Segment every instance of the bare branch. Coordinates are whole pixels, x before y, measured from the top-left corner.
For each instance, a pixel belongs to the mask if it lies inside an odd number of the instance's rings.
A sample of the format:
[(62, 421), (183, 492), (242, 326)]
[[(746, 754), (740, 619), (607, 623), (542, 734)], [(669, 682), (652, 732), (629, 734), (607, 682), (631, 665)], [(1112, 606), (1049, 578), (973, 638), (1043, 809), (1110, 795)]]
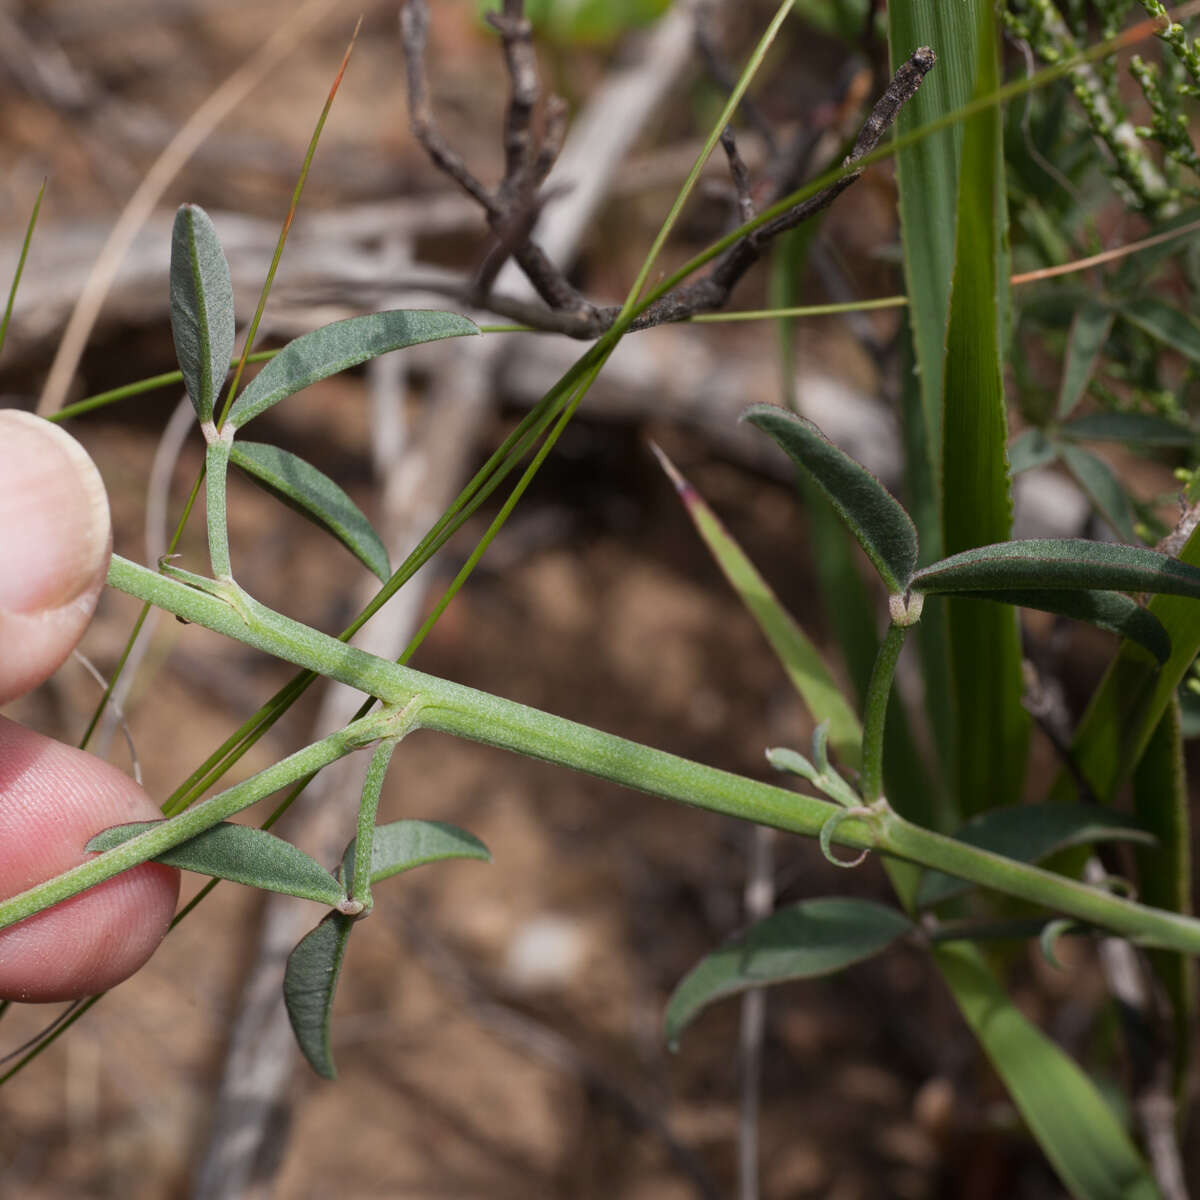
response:
[[(565, 131), (565, 106), (554, 96), (547, 102), (546, 131), (540, 147), (534, 151), (531, 128), (533, 111), (541, 91), (523, 0), (505, 0), (504, 12), (488, 18), (499, 33), (513, 89), (504, 130), (506, 174), (495, 194), (488, 193), (437, 133), (430, 110), (423, 61), (428, 23), (427, 0), (407, 0), (401, 12), (401, 29), (408, 74), (412, 128), (434, 163), (481, 203), (496, 239), (476, 277), (475, 284), (458, 292), (468, 301), (536, 327), (590, 340), (610, 328), (620, 308), (595, 305), (579, 292), (531, 236), (546, 197), (536, 193), (556, 157)], [(857, 180), (861, 172), (854, 170), (741, 238), (721, 257), (706, 277), (682, 285), (656, 302), (630, 326), (636, 331), (723, 307), (733, 289), (775, 237), (814, 217)], [(850, 166), (874, 149), (937, 59), (932, 50), (923, 46), (902, 64), (866, 120), (844, 165)], [(520, 266), (548, 309), (488, 293), (497, 273), (510, 256)], [(725, 129), (721, 140), (728, 158), (743, 224), (754, 214), (749, 178), (731, 130)], [(700, 10), (697, 38), (719, 70), (719, 62)], [(791, 154), (793, 164), (808, 159), (811, 139), (806, 139), (803, 155)], [(774, 190), (780, 189), (787, 176), (777, 176)]]

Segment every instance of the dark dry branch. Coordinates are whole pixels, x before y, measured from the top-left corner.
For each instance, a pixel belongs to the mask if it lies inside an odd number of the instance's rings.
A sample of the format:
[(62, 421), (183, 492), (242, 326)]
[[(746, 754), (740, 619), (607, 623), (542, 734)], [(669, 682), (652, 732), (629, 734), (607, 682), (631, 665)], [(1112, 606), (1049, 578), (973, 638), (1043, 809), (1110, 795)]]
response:
[[(482, 205), (496, 240), (472, 286), (443, 289), (449, 294), (530, 326), (583, 339), (595, 339), (610, 328), (620, 312), (619, 306), (596, 306), (576, 290), (531, 235), (546, 196), (537, 192), (555, 158), (565, 129), (565, 111), (555, 97), (548, 102), (545, 138), (534, 152), (530, 122), (541, 91), (522, 0), (505, 0), (505, 12), (488, 18), (499, 33), (513, 89), (504, 129), (506, 175), (494, 193), (488, 191), (444, 141), (433, 122), (424, 70), (428, 22), (427, 0), (407, 0), (401, 11), (401, 32), (407, 71), (411, 128), (433, 163)], [(682, 285), (659, 299), (630, 325), (635, 331), (722, 308), (736, 285), (776, 237), (818, 214), (859, 178), (861, 171), (852, 171), (741, 238), (721, 256), (707, 276)], [(905, 103), (910, 100), (937, 59), (932, 50), (923, 46), (902, 64), (865, 121), (843, 166), (850, 166), (875, 149)], [(502, 264), (512, 256), (548, 307), (487, 293)], [(753, 210), (748, 175), (729, 129), (722, 136), (738, 196), (739, 211), (745, 222)], [(774, 204), (795, 187), (787, 171), (778, 173), (765, 203)]]
[(732, 127), (726, 126), (722, 131), (720, 141), (726, 154), (735, 190), (737, 209), (740, 224), (745, 224), (752, 220), (755, 214), (755, 205), (751, 194), (748, 169), (738, 150)]
[[(407, 74), (411, 129), (433, 163), (482, 205), (497, 242), (477, 280), (490, 283), (510, 252), (544, 301), (553, 310), (573, 317), (578, 325), (595, 325), (597, 309), (568, 282), (531, 235), (540, 207), (535, 190), (553, 165), (565, 131), (565, 112), (560, 101), (548, 104), (547, 135), (535, 152), (532, 141), (531, 118), (541, 92), (523, 0), (505, 0), (504, 14), (493, 14), (490, 19), (500, 36), (512, 87), (504, 134), (506, 158), (505, 176), (493, 194), (476, 177), (442, 137), (433, 120), (424, 67), (430, 13), (426, 0), (407, 0), (400, 11), (400, 27)], [(466, 302), (483, 303), (473, 287), (461, 293)]]

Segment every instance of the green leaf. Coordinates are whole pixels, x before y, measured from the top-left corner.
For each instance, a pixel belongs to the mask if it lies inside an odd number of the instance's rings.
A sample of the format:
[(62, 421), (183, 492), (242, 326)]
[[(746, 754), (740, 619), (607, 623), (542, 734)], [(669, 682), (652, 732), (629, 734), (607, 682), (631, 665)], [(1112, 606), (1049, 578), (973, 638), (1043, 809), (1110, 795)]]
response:
[(1176, 308), (1152, 297), (1145, 297), (1121, 304), (1118, 311), (1123, 318), (1156, 340), (1195, 362), (1200, 362), (1200, 327), (1188, 316)]
[[(1035, 804), (995, 808), (970, 820), (954, 834), (955, 840), (1023, 862), (1037, 863), (1066, 848), (1106, 841), (1128, 841), (1143, 844), (1152, 844), (1155, 836), (1140, 822), (1126, 815), (1093, 805), (1071, 804)], [(937, 871), (927, 871), (923, 876), (917, 894), (917, 906), (926, 908), (970, 890), (974, 885)]]
[(1075, 539), (1028, 539), (978, 547), (947, 558), (915, 573), (911, 585), (913, 590), (931, 594), (1055, 588), (1095, 589), (1172, 594), (1200, 600), (1200, 569), (1149, 548)]
[[(964, 122), (957, 184), (954, 270), (946, 325), (941, 449), (943, 554), (1005, 540), (1011, 535), (1012, 507), (1006, 452), (1008, 438), (1001, 349), (1007, 337), (1009, 261), (1001, 114), (996, 106), (982, 109)], [(1017, 614), (1003, 607), (975, 605), (955, 599), (948, 606), (950, 665), (957, 726), (954, 796), (962, 813), (1013, 801), (1021, 793), (1031, 720), (1021, 704), (1023, 683)], [(960, 25), (957, 64), (971, 75), (971, 99), (989, 97), (1000, 85), (997, 20), (992, 0), (955, 0), (953, 21)]]
[(682, 1032), (703, 1008), (719, 999), (762, 986), (830, 974), (879, 953), (914, 927), (898, 910), (855, 898), (829, 897), (789, 905), (758, 922), (700, 961), (676, 987), (665, 1010), (665, 1038), (674, 1050)]
[(1071, 325), (1057, 405), (1057, 414), (1060, 420), (1065, 418), (1077, 405), (1089, 383), (1108, 338), (1113, 321), (1113, 312), (1108, 306), (1090, 300), (1084, 303), (1077, 311)]
[(330, 478), (298, 456), (272, 445), (239, 440), (232, 443), (230, 460), (266, 489), (316, 524), (328, 530), (379, 578), (386, 583), (391, 573), (386, 549), (367, 519), (346, 493)]
[(176, 353), (190, 399), (200, 421), (212, 421), (215, 403), (233, 355), (235, 334), (234, 301), (229, 269), (213, 224), (201, 207), (184, 204), (177, 212), (173, 227), (169, 282), (171, 327)]
[(1126, 444), (1133, 443), (1149, 446), (1190, 446), (1196, 441), (1196, 434), (1186, 426), (1156, 415), (1137, 412), (1101, 411), (1079, 417), (1062, 425), (1058, 431), (1060, 436), (1078, 441), (1112, 441)]
[[(1172, 702), (1167, 706), (1134, 773), (1132, 783), (1134, 813), (1156, 839), (1156, 844), (1136, 848), (1140, 900), (1145, 904), (1185, 914), (1192, 913), (1191, 827), (1186, 770), (1183, 757), (1179, 704)], [(1182, 1088), (1188, 1075), (1194, 1037), (1192, 1017), (1196, 1006), (1195, 964), (1189, 956), (1162, 950), (1151, 950), (1146, 953), (1152, 969), (1161, 982), (1172, 1012), (1175, 1088)]]
[(1045, 466), (1056, 461), (1059, 451), (1058, 446), (1039, 429), (1029, 429), (1017, 437), (1009, 448), (1010, 469), (1014, 476), (1030, 470)]
[[(961, 123), (937, 131), (901, 148), (896, 155), (906, 288), (930, 464), (940, 464), (942, 437), (942, 398), (946, 337), (957, 230), (959, 161), (965, 130)], [(969, 102), (974, 94), (977, 69), (974, 0), (949, 4), (942, 0), (909, 0), (888, 5), (890, 59), (893, 72), (918, 46), (931, 46), (938, 55), (938, 64), (929, 72), (917, 94), (903, 106), (896, 124), (899, 136), (908, 135)]]
[(676, 490), (702, 539), (724, 574), (761, 629), (799, 695), (816, 721), (828, 723), (828, 738), (845, 765), (856, 770), (860, 766), (862, 730), (857, 715), (840, 690), (816, 647), (781, 605), (773, 591), (702, 498), (657, 445), (650, 445)]
[(1088, 1076), (1017, 1009), (975, 948), (957, 943), (934, 948), (935, 957), (967, 1022), (1068, 1192), (1079, 1200), (1161, 1200), (1159, 1192), (1146, 1165), (1128, 1135)]
[(5, 342), (18, 288), (25, 266), (45, 191), (46, 183), (43, 179), (33, 206), (6, 300), (3, 315), (0, 319), (0, 351)]
[(331, 1080), (336, 1078), (330, 1041), (331, 1012), (336, 988), (353, 919), (335, 911), (327, 915), (320, 924), (299, 942), (288, 958), (283, 985), (284, 999), (290, 1021), (301, 1052), (317, 1074)]
[(1109, 591), (1081, 590), (1005, 590), (978, 593), (979, 597), (1010, 605), (1044, 611), (1090, 623), (1138, 643), (1151, 653), (1158, 663), (1166, 663), (1171, 653), (1170, 640), (1160, 621), (1147, 609), (1121, 593)]
[(422, 310), (394, 310), (338, 321), (301, 336), (286, 345), (243, 390), (230, 411), (228, 422), (238, 429), (271, 406), (314, 383), (382, 354), (419, 343), (479, 333), (477, 326), (466, 318), (450, 313)]
[[(491, 862), (491, 857), (487, 847), (472, 834), (445, 823), (416, 820), (401, 820), (376, 826), (372, 852), (372, 884), (418, 866), (449, 859), (473, 859)], [(348, 891), (353, 887), (354, 852), (357, 842), (356, 837), (348, 845), (343, 856), (341, 872)]]
[[(1122, 646), (1080, 721), (1072, 749), (1072, 760), (1096, 798), (1108, 804), (1135, 766), (1165, 710), (1200, 650), (1200, 608), (1190, 596), (1158, 595), (1152, 598), (1147, 609), (1161, 622), (1171, 640), (1171, 657), (1163, 667), (1148, 661), (1140, 648)], [(1194, 530), (1180, 551), (1177, 565), (1195, 575), (1195, 567), (1200, 565), (1200, 530)], [(1055, 780), (1049, 798), (1056, 801), (1075, 800), (1079, 788), (1071, 772), (1062, 769)]]
[(797, 464), (806, 470), (822, 488), (879, 573), (891, 593), (904, 591), (916, 564), (918, 552), (916, 530), (906, 511), (872, 474), (829, 441), (813, 423), (772, 405), (758, 404), (746, 410), (741, 417), (772, 437)]
[[(266, 831), (231, 822), (222, 822), (158, 856), (153, 860), (167, 865), (267, 890), (296, 896), (334, 906), (345, 898), (345, 892), (334, 877), (309, 856), (291, 844)], [(110, 849), (162, 822), (150, 821), (116, 826), (103, 831), (91, 839), (86, 848), (96, 852)]]
[(1134, 527), (1134, 511), (1128, 496), (1112, 469), (1094, 454), (1072, 445), (1061, 445), (1061, 457), (1071, 474), (1096, 508), (1124, 541), (1132, 543), (1139, 543)]

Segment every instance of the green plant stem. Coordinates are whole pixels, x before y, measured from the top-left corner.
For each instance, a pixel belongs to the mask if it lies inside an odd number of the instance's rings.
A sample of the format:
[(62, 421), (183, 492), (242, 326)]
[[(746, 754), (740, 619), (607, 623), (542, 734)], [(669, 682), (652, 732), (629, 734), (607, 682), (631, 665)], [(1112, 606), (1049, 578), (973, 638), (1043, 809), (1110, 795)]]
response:
[[(68, 873), (0, 903), (0, 928), (79, 891), (113, 872), (96, 869), (113, 855), (123, 855), (121, 870), (183, 841), (177, 830), (192, 836), (238, 809), (244, 796), (230, 801), (230, 794), (252, 786), (262, 795), (315, 768), (322, 754), (330, 760), (369, 739), (396, 735), (394, 709), (410, 705), (403, 719), (418, 727), (447, 733), (582, 771), (626, 786), (727, 815), (816, 838), (832, 816), (846, 811), (836, 805), (700, 764), (378, 658), (275, 613), (245, 595), (236, 610), (230, 603), (115, 556), (109, 571), (109, 584), (193, 622), (369, 693), (393, 707), (393, 714), (378, 713), (330, 737), (167, 823)], [(1136, 938), (1142, 943), (1200, 955), (1200, 921), (1137, 904), (1070, 879), (978, 849), (912, 825), (882, 804), (863, 820), (853, 817), (840, 822), (835, 840), (844, 846), (876, 849), (1049, 908), (1088, 923)]]
[(868, 805), (879, 799), (882, 792), (884, 735), (887, 711), (896, 667), (904, 642), (911, 627), (892, 623), (879, 649), (869, 682), (865, 700), (862, 750), (863, 766), (861, 780), (861, 795)]
[(352, 883), (349, 890), (351, 900), (359, 902), (364, 913), (372, 909), (371, 880), (374, 837), (379, 801), (388, 766), (399, 741), (389, 738), (380, 744), (373, 753), (363, 786), (357, 823)]
[(228, 536), (226, 498), (227, 475), (231, 448), (231, 442), (219, 437), (208, 444), (206, 455), (206, 510), (208, 539), (212, 573), (216, 580), (230, 580), (232, 576)]
[[(0, 903), (0, 930), (162, 853), (238, 813), (300, 777), (317, 770), (379, 738), (393, 734), (394, 711), (384, 710), (342, 729), (306, 747), (231, 788), (60, 875)], [(212, 598), (213, 602), (233, 613), (224, 602)]]

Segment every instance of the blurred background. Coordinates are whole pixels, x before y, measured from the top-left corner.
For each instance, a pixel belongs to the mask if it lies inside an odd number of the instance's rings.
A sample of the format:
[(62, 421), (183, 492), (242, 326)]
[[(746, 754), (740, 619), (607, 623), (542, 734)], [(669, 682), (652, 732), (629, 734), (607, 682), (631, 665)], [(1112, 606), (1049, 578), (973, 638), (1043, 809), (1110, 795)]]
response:
[[(810, 842), (781, 837), (768, 846), (747, 826), (425, 732), (405, 742), (393, 760), (380, 817), (450, 820), (483, 838), (495, 862), (433, 865), (384, 885), (348, 956), (333, 1022), (338, 1083), (320, 1082), (297, 1062), (276, 1001), (282, 954), (321, 916), (317, 907), (224, 884), (169, 939), (144, 971), (107, 998), (0, 1092), (0, 1178), (12, 1196), (593, 1197), (651, 1200), (737, 1195), (739, 1002), (717, 1004), (667, 1053), (660, 1018), (671, 988), (700, 957), (743, 924), (751, 860), (770, 851), (779, 902), (838, 892), (889, 899), (879, 864), (837, 873)], [(469, 311), (425, 286), (478, 269), (490, 245), (480, 210), (431, 166), (408, 129), (396, 0), (299, 6), (284, 0), (5, 0), (0, 7), (0, 280), (8, 281), (39, 185), (47, 190), (0, 368), (3, 403), (35, 408), (66, 322), (113, 228), (172, 140), (248, 62), (244, 95), (169, 172), (123, 249), (62, 395), (65, 403), (174, 368), (165, 283), (173, 210), (187, 200), (211, 213), (232, 265), (241, 327), (252, 313), (310, 136), (360, 11), (364, 24), (316, 156), (259, 335), (266, 346), (353, 313), (409, 305)], [(658, 441), (708, 500), (810, 634), (826, 640), (804, 528), (782, 455), (734, 424), (744, 405), (783, 396), (776, 328), (758, 323), (664, 327), (627, 339), (480, 567), (421, 648), (414, 666), (721, 767), (766, 778), (765, 746), (805, 746), (812, 728), (773, 656), (705, 553), (646, 443)], [(761, 1068), (760, 1161), (762, 1197), (1046, 1197), (1060, 1195), (939, 985), (916, 952), (904, 947), (838, 976), (771, 992)], [(587, 167), (552, 193), (543, 216), (572, 282), (596, 302), (621, 302), (724, 97), (692, 41), (690, 15), (646, 2), (549, 8), (537, 41), (544, 81), (568, 101), (574, 129), (617, 130), (623, 138), (569, 143), (564, 158)], [(316, 463), (348, 491), (380, 529), (396, 563), (583, 345), (555, 335), (503, 334), (398, 354), (309, 390), (266, 414), (255, 433)], [(168, 619), (158, 621), (126, 682), (128, 730), (146, 788), (162, 799), (293, 672), (245, 648)], [(203, 463), (202, 442), (169, 386), (70, 421), (108, 481), (119, 553), (152, 562)], [(801, 322), (790, 388), (827, 433), (892, 483), (896, 475), (894, 312)], [(262, 601), (332, 633), (372, 594), (371, 577), (338, 545), (237, 477), (229, 497), (237, 580)], [(830, 163), (879, 66), (798, 6), (753, 91), (778, 138), (811, 137), (814, 173)], [(500, 178), (506, 77), (497, 41), (471, 0), (435, 0), (427, 63), (434, 112), (447, 139), (487, 184)], [(899, 292), (892, 171), (882, 165), (832, 208), (812, 245), (799, 289), (805, 303)], [(1030, 956), (1016, 994), (1074, 1050), (1094, 1023), (1103, 985), (1079, 948), (1067, 974)], [(283, 832), (331, 864), (353, 831), (357, 764), (296, 806)], [(378, 647), (395, 656), (471, 551), (495, 509), (477, 517), (395, 602)], [(96, 683), (74, 662), (8, 714), (77, 741), (99, 697)], [(667, 272), (737, 222), (727, 168), (715, 157), (660, 266)], [(334, 728), (348, 700), (314, 688), (239, 765), (231, 783)], [(720, 54), (740, 64), (776, 5), (732, 0), (711, 6)], [(116, 665), (138, 608), (109, 593), (82, 649), (105, 675)], [(4, 1019), (0, 1052), (31, 1038), (56, 1010), (22, 1007)], [(1074, 630), (1081, 680), (1095, 677), (1107, 642)], [(200, 514), (184, 534), (182, 566), (206, 570)], [(1048, 485), (1068, 532), (1084, 510), (1077, 493)], [(752, 179), (769, 157), (762, 137), (738, 127)], [(767, 303), (762, 271), (745, 279), (731, 307)], [(110, 729), (109, 756), (129, 768), (129, 747)]]

